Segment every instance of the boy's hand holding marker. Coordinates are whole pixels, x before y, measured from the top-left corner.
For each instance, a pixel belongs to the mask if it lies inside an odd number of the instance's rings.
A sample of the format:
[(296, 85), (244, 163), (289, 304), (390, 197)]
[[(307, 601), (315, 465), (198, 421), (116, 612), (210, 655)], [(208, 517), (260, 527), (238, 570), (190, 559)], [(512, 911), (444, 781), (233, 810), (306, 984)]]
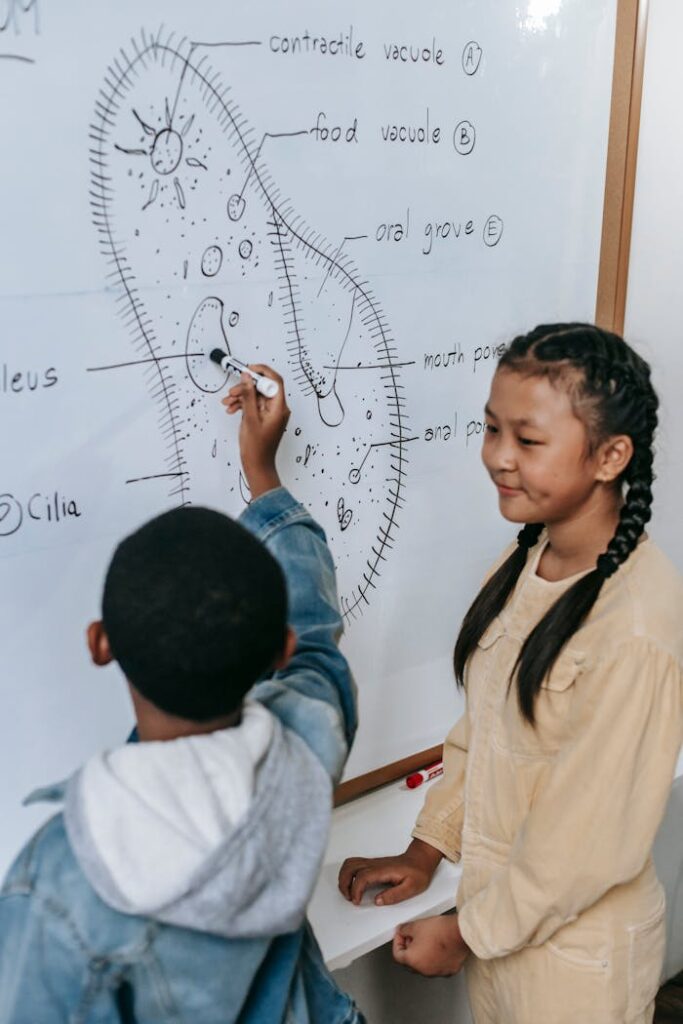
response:
[(281, 485), (275, 462), (276, 453), (290, 416), (290, 411), (287, 405), (282, 378), (268, 366), (257, 364), (249, 365), (251, 371), (276, 382), (279, 386), (274, 397), (265, 398), (258, 390), (254, 378), (245, 372), (241, 374), (240, 382), (232, 387), (222, 402), (230, 415), (242, 409), (242, 417), (239, 432), (240, 454), (245, 477), (253, 499)]

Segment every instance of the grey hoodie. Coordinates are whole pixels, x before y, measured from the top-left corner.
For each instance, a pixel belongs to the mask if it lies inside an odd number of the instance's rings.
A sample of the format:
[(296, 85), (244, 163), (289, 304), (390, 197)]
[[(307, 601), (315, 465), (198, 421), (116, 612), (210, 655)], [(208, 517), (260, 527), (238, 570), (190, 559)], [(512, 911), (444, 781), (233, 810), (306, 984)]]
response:
[(95, 756), (68, 782), (64, 812), (68, 838), (84, 873), (99, 896), (113, 909), (232, 938), (265, 936), (292, 931), (300, 925), (318, 873), (328, 833), (332, 788), (329, 776), (308, 746), (259, 702), (246, 703), (242, 723), (233, 729), (165, 742), (133, 744)]

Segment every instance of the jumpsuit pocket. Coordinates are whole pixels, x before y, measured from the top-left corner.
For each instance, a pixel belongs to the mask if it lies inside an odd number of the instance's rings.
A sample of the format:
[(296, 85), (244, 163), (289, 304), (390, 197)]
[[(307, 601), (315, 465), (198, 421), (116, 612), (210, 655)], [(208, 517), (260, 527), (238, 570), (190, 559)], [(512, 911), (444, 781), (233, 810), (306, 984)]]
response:
[(601, 920), (593, 920), (589, 912), (579, 916), (556, 931), (552, 938), (546, 941), (545, 946), (555, 958), (581, 971), (586, 971), (606, 976), (612, 965), (612, 945), (608, 928)]
[[(468, 711), (472, 721), (476, 720), (482, 700), (489, 686), (494, 684), (497, 666), (494, 667), (499, 646), (499, 641), (505, 637), (505, 630), (500, 617), (496, 615), (479, 640), (468, 661), (465, 671), (465, 686), (467, 694)], [(471, 680), (477, 680), (477, 685), (470, 686)]]
[(627, 1022), (641, 1014), (648, 1008), (655, 998), (660, 982), (665, 952), (666, 936), (665, 911), (665, 900), (662, 892), (660, 905), (650, 918), (641, 924), (628, 927), (628, 995)]
[(517, 679), (500, 695), (500, 702), (494, 725), (494, 744), (500, 752), (512, 755), (519, 761), (547, 762), (553, 759), (566, 740), (570, 710), (574, 697), (576, 681), (582, 671), (582, 656), (568, 649), (560, 655), (548, 676), (544, 679), (535, 701), (535, 726), (530, 725), (523, 717), (518, 706)]

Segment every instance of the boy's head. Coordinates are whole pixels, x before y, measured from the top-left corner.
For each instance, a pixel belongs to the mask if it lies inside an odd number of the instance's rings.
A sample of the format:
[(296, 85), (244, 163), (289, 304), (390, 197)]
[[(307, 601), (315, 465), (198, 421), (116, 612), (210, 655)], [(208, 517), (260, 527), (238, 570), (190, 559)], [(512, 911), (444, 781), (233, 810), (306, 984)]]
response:
[(156, 517), (121, 542), (114, 553), (105, 580), (102, 608), (103, 627), (111, 654), (137, 692), (162, 712), (198, 723), (225, 717), (238, 709), (249, 688), (278, 661), (287, 644), (287, 603), (284, 577), (276, 560), (247, 530), (221, 513), (198, 507), (184, 507)]

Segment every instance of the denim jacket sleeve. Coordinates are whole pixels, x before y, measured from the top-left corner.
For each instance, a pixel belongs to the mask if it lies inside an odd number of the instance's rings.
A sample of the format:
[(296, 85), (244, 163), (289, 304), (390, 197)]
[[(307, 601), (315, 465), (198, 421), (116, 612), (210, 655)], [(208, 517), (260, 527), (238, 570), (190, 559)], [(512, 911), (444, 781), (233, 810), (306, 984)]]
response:
[(340, 777), (356, 728), (355, 692), (347, 661), (338, 648), (343, 626), (338, 603), (334, 566), (323, 530), (285, 488), (278, 488), (254, 500), (239, 521), (264, 543), (280, 564), (286, 578), (289, 604), (289, 623), (297, 637), (296, 649), (289, 664), (269, 679), (258, 683), (249, 696), (264, 703), (289, 728), (298, 734), (314, 752), (335, 782)]
[[(48, 901), (36, 894), (33, 864), (33, 852), (47, 834), (48, 842), (55, 831), (55, 819), (51, 819), (34, 837), (17, 858), (9, 872), (0, 891), (0, 1024), (64, 1024), (67, 1006), (83, 991), (84, 959), (75, 930), (71, 929), (68, 915), (60, 911), (59, 900)], [(57, 973), (48, 968), (58, 959), (60, 969)]]

